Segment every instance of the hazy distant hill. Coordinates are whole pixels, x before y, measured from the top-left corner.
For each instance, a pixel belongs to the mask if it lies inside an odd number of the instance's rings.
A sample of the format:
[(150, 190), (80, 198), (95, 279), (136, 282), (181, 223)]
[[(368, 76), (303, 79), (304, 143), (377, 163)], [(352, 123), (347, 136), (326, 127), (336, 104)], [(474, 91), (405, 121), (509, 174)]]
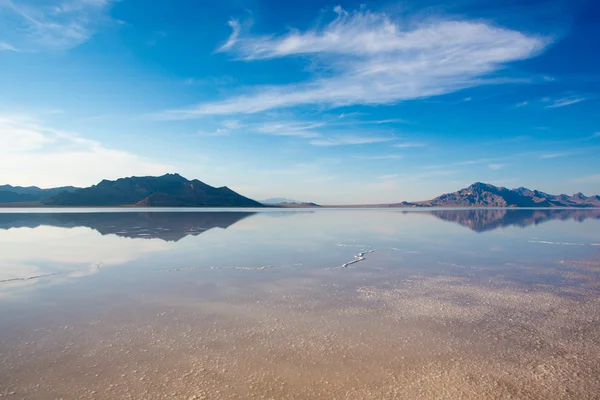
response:
[(298, 204), (302, 203), (302, 202), (295, 200), (285, 198), (281, 198), (277, 197), (275, 198), (271, 198), (259, 201), (263, 204), (276, 204), (285, 203), (294, 204)]
[(416, 202), (404, 202), (397, 205), (400, 206), (427, 207), (600, 207), (600, 196), (593, 196), (587, 197), (580, 193), (570, 196), (564, 194), (558, 195), (553, 195), (542, 192), (521, 187), (516, 189), (509, 189), (488, 184), (478, 182), (456, 192), (444, 194), (438, 197), (428, 201)]
[(239, 194), (226, 187), (215, 188), (198, 180), (189, 180), (177, 174), (168, 174), (158, 177), (136, 177), (122, 178), (115, 181), (104, 180), (96, 185), (71, 192), (64, 192), (43, 201), (44, 205), (61, 206), (121, 206), (132, 205), (146, 207), (262, 207), (262, 204)]
[(62, 192), (69, 192), (79, 189), (71, 186), (43, 189), (35, 186), (25, 187), (6, 185), (0, 185), (0, 203), (25, 202), (37, 202), (57, 195)]
[(294, 200), (283, 198), (272, 198), (261, 201), (261, 203), (269, 206), (285, 208), (301, 208), (320, 207), (319, 205), (313, 202), (302, 202)]

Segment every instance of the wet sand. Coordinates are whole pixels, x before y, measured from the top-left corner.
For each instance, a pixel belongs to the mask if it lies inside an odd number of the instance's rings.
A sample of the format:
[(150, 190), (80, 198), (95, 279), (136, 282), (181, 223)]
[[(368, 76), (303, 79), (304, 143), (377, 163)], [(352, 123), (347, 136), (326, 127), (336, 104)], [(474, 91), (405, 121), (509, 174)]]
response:
[[(13, 399), (458, 399), (598, 399), (600, 392), (600, 266), (599, 260), (557, 260), (553, 268), (516, 267), (560, 281), (561, 285), (523, 285), (510, 278), (472, 272), (465, 274), (465, 265), (448, 266), (443, 275), (411, 273), (385, 268), (386, 258), (375, 253), (351, 267), (289, 274), (272, 270), (236, 270), (219, 284), (207, 284), (204, 276), (194, 270), (165, 273), (165, 279), (178, 279), (178, 290), (153, 290), (142, 281), (133, 293), (117, 288), (112, 299), (104, 296), (57, 314), (54, 308), (65, 304), (49, 304), (25, 315), (14, 315), (13, 328), (3, 327), (5, 334), (0, 340), (0, 396)], [(225, 273), (214, 269), (211, 274)]]

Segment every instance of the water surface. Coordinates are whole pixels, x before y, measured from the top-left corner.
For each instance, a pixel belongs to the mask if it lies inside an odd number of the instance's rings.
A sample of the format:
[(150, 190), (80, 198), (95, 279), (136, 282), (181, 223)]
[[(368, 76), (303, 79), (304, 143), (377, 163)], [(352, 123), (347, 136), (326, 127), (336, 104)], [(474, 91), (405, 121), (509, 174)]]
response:
[(600, 210), (435, 210), (429, 211), (375, 210), (227, 210), (164, 212), (111, 211), (105, 210), (31, 213), (24, 209), (0, 214), (0, 396), (18, 399), (392, 399), (471, 398), (594, 399), (600, 390)]

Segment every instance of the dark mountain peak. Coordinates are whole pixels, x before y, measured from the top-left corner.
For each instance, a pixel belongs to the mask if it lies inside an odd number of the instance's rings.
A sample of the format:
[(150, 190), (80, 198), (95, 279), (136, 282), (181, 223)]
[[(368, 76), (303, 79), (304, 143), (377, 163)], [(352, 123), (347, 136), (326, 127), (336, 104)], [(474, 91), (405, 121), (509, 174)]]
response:
[(189, 180), (177, 173), (168, 173), (164, 175), (159, 177), (150, 177), (153, 178), (162, 179), (166, 179), (180, 181), (189, 182)]
[(103, 180), (97, 185), (70, 193), (62, 193), (44, 201), (48, 205), (73, 206), (115, 206), (134, 205), (148, 207), (263, 207), (260, 203), (245, 197), (227, 188), (215, 188), (196, 179), (191, 181), (176, 173), (163, 175), (158, 177), (152, 176), (133, 177), (121, 178), (113, 181)]
[(472, 188), (481, 189), (485, 189), (496, 188), (495, 186), (481, 182), (476, 182), (474, 183), (467, 188), (469, 188), (474, 189)]
[(581, 200), (586, 200), (587, 198), (582, 192), (578, 192), (573, 195), (573, 198)]
[(496, 193), (500, 191), (504, 191), (508, 189), (503, 187), (499, 187), (494, 185), (481, 182), (476, 182), (471, 185), (463, 190), (477, 192), (489, 192)]

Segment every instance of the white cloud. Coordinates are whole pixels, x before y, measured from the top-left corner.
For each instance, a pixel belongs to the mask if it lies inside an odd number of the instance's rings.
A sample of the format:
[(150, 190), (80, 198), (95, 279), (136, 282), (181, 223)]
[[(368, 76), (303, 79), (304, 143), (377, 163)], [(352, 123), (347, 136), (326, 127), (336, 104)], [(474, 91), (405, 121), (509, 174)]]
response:
[(236, 44), (240, 33), (240, 29), (241, 29), (239, 21), (235, 19), (231, 19), (228, 21), (228, 25), (232, 28), (232, 32), (226, 43), (221, 46), (221, 47), (217, 50), (222, 52), (228, 50)]
[(226, 128), (231, 130), (235, 130), (240, 129), (242, 125), (241, 124), (239, 121), (235, 120), (224, 120), (226, 121), (222, 121), (222, 125)]
[(481, 158), (479, 159), (474, 159), (459, 161), (454, 162), (442, 165), (431, 165), (423, 166), (422, 169), (429, 170), (443, 170), (449, 168), (464, 166), (468, 166), (480, 164), (484, 164), (489, 163), (488, 167), (493, 170), (496, 169), (500, 169), (505, 166), (496, 162), (506, 160), (506, 158)]
[(364, 136), (347, 135), (343, 136), (331, 137), (320, 139), (316, 139), (309, 141), (309, 144), (316, 146), (331, 146), (354, 145), (369, 144), (380, 143), (395, 140), (395, 138)]
[(445, 168), (444, 169), (425, 171), (427, 172), (413, 173), (391, 174), (383, 175), (378, 177), (379, 182), (372, 182), (364, 186), (372, 190), (392, 190), (399, 186), (402, 183), (411, 182), (421, 182), (435, 178), (445, 177), (453, 175), (457, 173), (457, 171)]
[(542, 99), (545, 102), (551, 102), (551, 104), (547, 105), (546, 108), (556, 108), (563, 107), (579, 103), (589, 99), (588, 98), (579, 96), (569, 96), (571, 97), (566, 97), (552, 100), (547, 98)]
[(574, 182), (577, 183), (600, 183), (600, 174), (594, 174), (596, 175), (591, 175), (574, 179)]
[(519, 108), (522, 107), (529, 105), (529, 101), (525, 101), (515, 104), (515, 107)]
[(398, 143), (393, 145), (394, 147), (403, 148), (410, 148), (421, 147), (425, 147), (426, 145), (425, 143), (417, 142), (405, 142), (403, 143)]
[(399, 177), (401, 175), (397, 174), (388, 174), (380, 176), (379, 175), (378, 179), (384, 181), (388, 181)]
[(362, 121), (360, 122), (367, 124), (371, 123), (379, 125), (382, 124), (387, 124), (404, 123), (408, 123), (406, 120), (394, 118), (392, 119), (374, 120), (372, 121), (368, 120)]
[(493, 163), (488, 165), (488, 168), (494, 171), (500, 170), (504, 168), (506, 166), (503, 164)]
[(129, 152), (104, 147), (101, 143), (87, 139), (75, 134), (47, 127), (32, 119), (19, 116), (0, 116), (0, 182), (21, 185), (35, 185), (46, 187), (69, 185), (86, 186), (96, 183), (103, 179), (116, 179), (124, 176), (139, 175), (160, 175), (174, 170), (172, 166), (154, 162)]
[(309, 122), (287, 121), (285, 122), (266, 122), (254, 128), (254, 132), (264, 134), (278, 136), (291, 136), (305, 138), (317, 138), (323, 136), (314, 130), (327, 125), (323, 122)]
[(0, 41), (0, 51), (8, 51), (19, 52), (19, 50), (10, 44), (6, 42)]
[(212, 131), (201, 130), (197, 131), (198, 136), (211, 137), (219, 137), (228, 136), (232, 133), (229, 129), (223, 128), (218, 128)]
[[(50, 50), (61, 50), (75, 47), (87, 41), (95, 32), (98, 25), (107, 19), (106, 12), (113, 0), (66, 0), (59, 4), (51, 4), (37, 3), (25, 0), (5, 0), (0, 2), (0, 35), (9, 39), (17, 48), (29, 51)], [(0, 43), (0, 49), (9, 50), (15, 49), (12, 44), (8, 49)]]
[(552, 159), (567, 156), (574, 154), (570, 152), (558, 152), (556, 153), (551, 153), (543, 154), (539, 156), (542, 159)]
[(355, 156), (355, 158), (363, 160), (395, 160), (402, 159), (404, 155), (396, 154), (385, 154), (383, 155), (359, 155)]
[(394, 20), (386, 14), (370, 12), (365, 9), (349, 13), (336, 6), (337, 18), (323, 27), (305, 31), (293, 30), (283, 35), (252, 36), (242, 34), (237, 23), (232, 24), (233, 35), (220, 50), (232, 52), (245, 61), (296, 56), (316, 57), (326, 66), (327, 74), (302, 83), (258, 87), (246, 94), (221, 101), (205, 103), (189, 108), (166, 111), (161, 116), (174, 119), (195, 117), (210, 114), (254, 113), (277, 108), (314, 104), (335, 107), (356, 104), (389, 104), (401, 101), (439, 95), (478, 85), (504, 82), (485, 78), (490, 74), (503, 68), (509, 62), (530, 58), (544, 49), (550, 43), (547, 39), (493, 26), (479, 21), (453, 20), (429, 20), (416, 25)]

